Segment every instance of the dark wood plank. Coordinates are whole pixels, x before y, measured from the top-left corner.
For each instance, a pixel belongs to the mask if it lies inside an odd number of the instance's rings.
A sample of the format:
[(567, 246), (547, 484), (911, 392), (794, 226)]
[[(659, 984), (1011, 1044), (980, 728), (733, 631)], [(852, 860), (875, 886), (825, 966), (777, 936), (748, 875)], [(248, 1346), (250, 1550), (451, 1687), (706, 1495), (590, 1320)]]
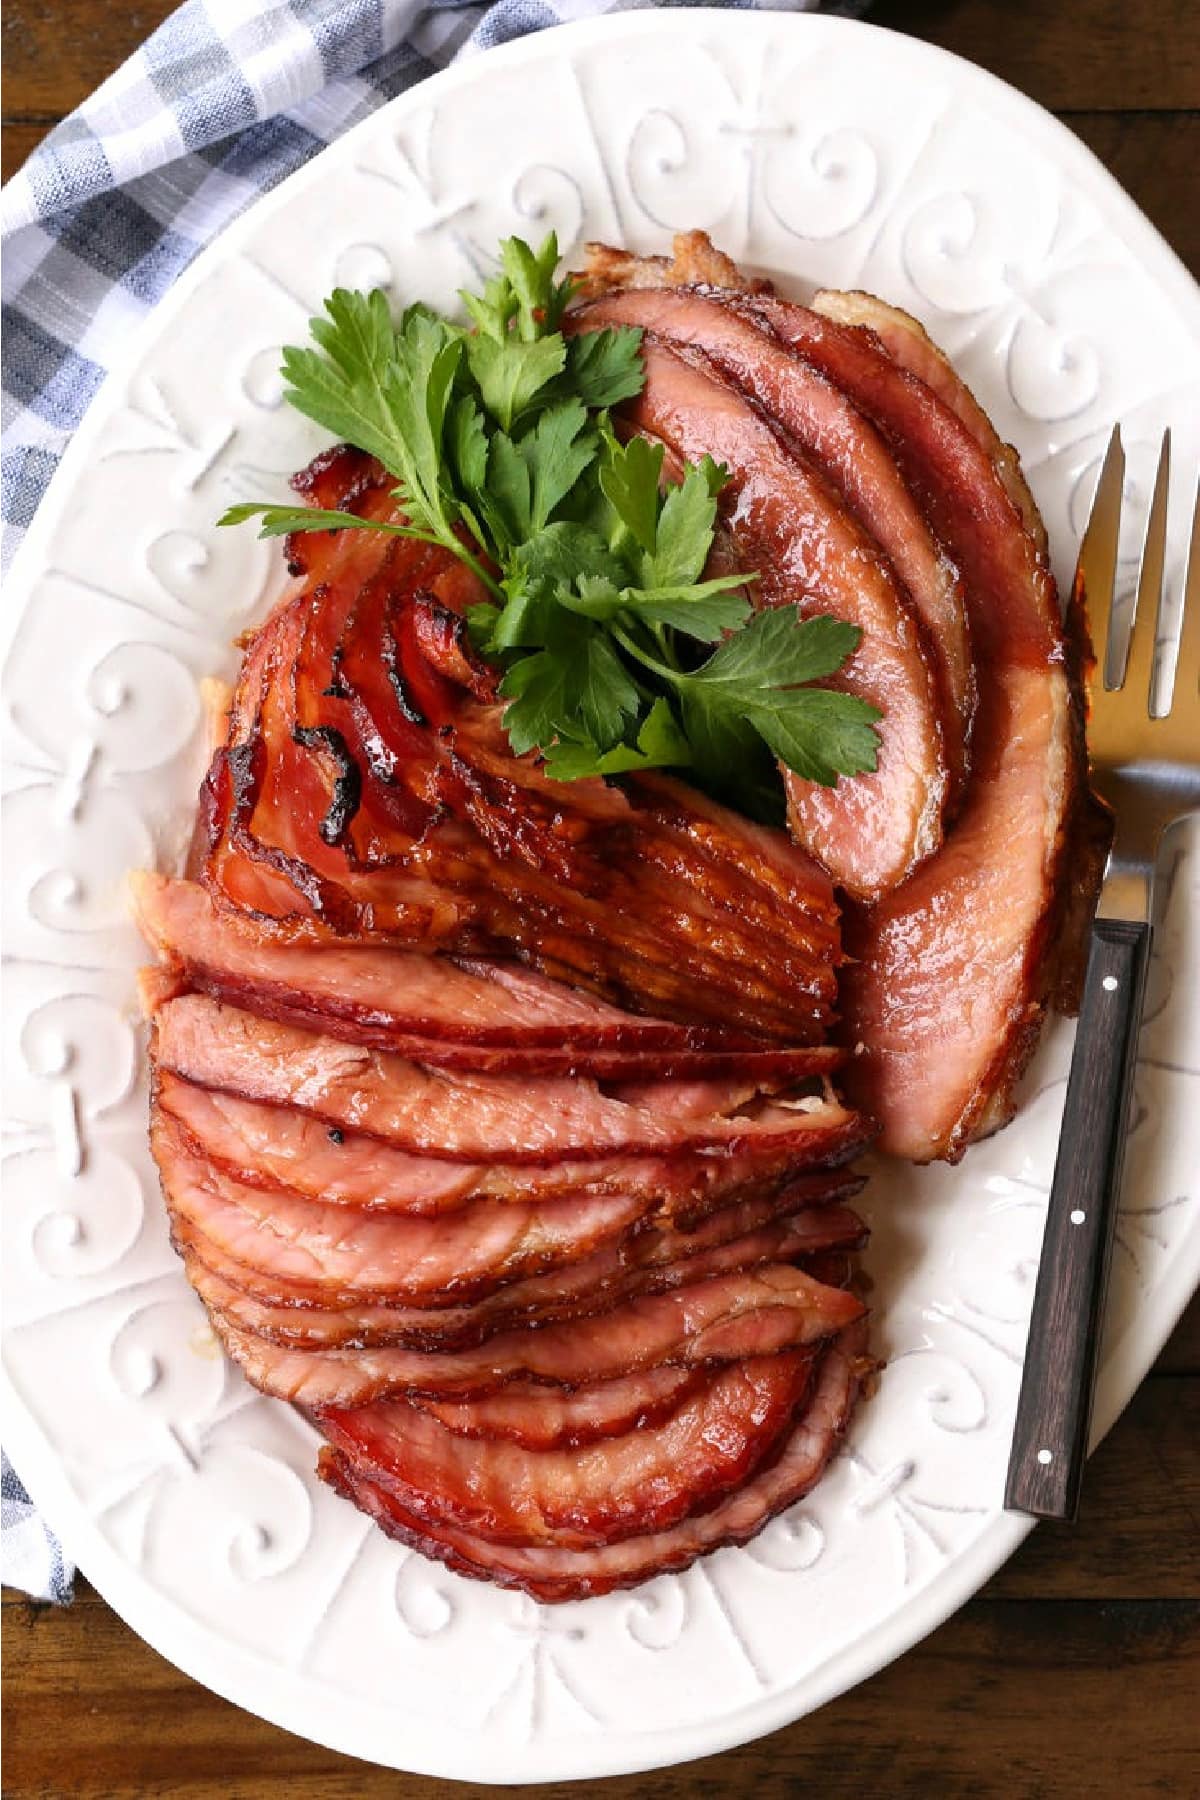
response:
[(1166, 1345), (1153, 1371), (1154, 1375), (1169, 1375), (1186, 1374), (1200, 1376), (1200, 1293), (1192, 1301)]
[[(805, 1721), (740, 1750), (684, 1767), (606, 1782), (573, 1783), (570, 1793), (589, 1800), (686, 1800), (743, 1794), (782, 1800), (811, 1786), (827, 1800), (874, 1791), (888, 1796), (974, 1794), (1008, 1800), (1047, 1795), (1178, 1796), (1190, 1790), (1196, 1658), (1200, 1652), (1200, 1605), (1193, 1601), (1119, 1602), (1096, 1608), (1066, 1602), (989, 1600), (976, 1603), (907, 1657)], [(482, 1800), (492, 1789), (385, 1772), (336, 1756), (242, 1713), (182, 1679), (102, 1607), (81, 1607), (60, 1615), (4, 1613), (6, 1800), (68, 1794), (81, 1800), (138, 1800), (147, 1795), (236, 1795), (239, 1800), (266, 1800), (283, 1792), (332, 1800)], [(520, 1790), (532, 1800), (557, 1800), (563, 1789), (541, 1784)]]
[(1088, 1464), (1079, 1521), (1074, 1527), (1042, 1523), (984, 1592), (989, 1598), (1048, 1598), (1096, 1601), (1175, 1598), (1200, 1599), (1200, 1379), (1163, 1375), (1144, 1383), (1124, 1415)]
[(1194, 0), (982, 0), (876, 0), (868, 13), (873, 22), (936, 44), (986, 68), (1052, 110), (1194, 110), (1200, 102), (1200, 41)]
[(127, 58), (174, 8), (177, 0), (120, 0), (119, 4), (90, 4), (85, 0), (16, 0), (4, 7), (0, 33), (4, 62), (4, 114), (33, 114), (61, 117), (94, 91), (111, 71)]

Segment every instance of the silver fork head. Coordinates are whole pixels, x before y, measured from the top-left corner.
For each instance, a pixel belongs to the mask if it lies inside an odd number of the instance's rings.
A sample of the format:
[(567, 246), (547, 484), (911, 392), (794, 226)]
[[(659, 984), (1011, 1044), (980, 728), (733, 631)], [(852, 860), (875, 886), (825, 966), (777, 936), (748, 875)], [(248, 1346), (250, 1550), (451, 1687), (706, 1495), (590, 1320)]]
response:
[[(1140, 877), (1142, 905), (1148, 905), (1148, 888), (1160, 833), (1179, 816), (1200, 806), (1200, 491), (1193, 517), (1174, 677), (1166, 706), (1157, 716), (1153, 711), (1156, 643), (1163, 618), (1171, 444), (1169, 431), (1164, 433), (1142, 547), (1128, 644), (1122, 645), (1112, 630), (1125, 460), (1118, 426), (1110, 440), (1079, 558), (1075, 587), (1086, 608), (1096, 659), (1090, 682), (1089, 750), (1094, 785), (1113, 808), (1118, 829), (1109, 874)], [(1135, 916), (1136, 893), (1109, 894), (1107, 885), (1101, 910)]]

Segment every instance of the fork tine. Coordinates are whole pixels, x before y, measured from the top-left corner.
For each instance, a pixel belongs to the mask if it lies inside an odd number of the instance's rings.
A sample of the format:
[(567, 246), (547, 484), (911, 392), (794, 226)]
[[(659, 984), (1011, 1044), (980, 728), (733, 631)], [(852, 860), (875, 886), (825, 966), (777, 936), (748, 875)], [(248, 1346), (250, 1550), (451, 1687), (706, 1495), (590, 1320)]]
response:
[(1166, 552), (1167, 506), (1171, 441), (1169, 429), (1164, 432), (1142, 549), (1127, 657), (1125, 681), (1133, 698), (1144, 698), (1147, 711), (1152, 712), (1152, 689), (1158, 621), (1161, 605)]
[(1096, 658), (1096, 672), (1100, 686), (1107, 685), (1112, 603), (1117, 563), (1120, 515), (1125, 467), (1125, 458), (1118, 424), (1114, 429), (1107, 447), (1091, 510), (1080, 548), (1075, 580), (1076, 592), (1082, 594)]
[(1200, 483), (1198, 483), (1183, 594), (1183, 610), (1172, 696), (1172, 708), (1197, 702), (1200, 686)]

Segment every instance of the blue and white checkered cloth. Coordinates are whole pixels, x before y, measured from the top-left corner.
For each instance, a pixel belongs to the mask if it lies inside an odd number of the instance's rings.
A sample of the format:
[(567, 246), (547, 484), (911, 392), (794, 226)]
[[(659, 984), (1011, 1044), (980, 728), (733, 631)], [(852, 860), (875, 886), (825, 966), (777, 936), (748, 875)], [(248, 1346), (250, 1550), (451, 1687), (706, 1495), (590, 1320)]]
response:
[[(0, 195), (3, 268), (2, 550), (7, 567), (67, 445), (115, 357), (191, 259), (233, 218), (361, 118), (447, 63), (536, 30), (655, 0), (426, 0), (188, 0), (73, 115), (56, 127)], [(69, 1601), (74, 1571), (3, 1460), (3, 1581), (46, 1599)], [(717, 4), (773, 10), (818, 10), (819, 0), (716, 0)], [(864, 10), (863, 0), (840, 0), (824, 10), (853, 14)]]

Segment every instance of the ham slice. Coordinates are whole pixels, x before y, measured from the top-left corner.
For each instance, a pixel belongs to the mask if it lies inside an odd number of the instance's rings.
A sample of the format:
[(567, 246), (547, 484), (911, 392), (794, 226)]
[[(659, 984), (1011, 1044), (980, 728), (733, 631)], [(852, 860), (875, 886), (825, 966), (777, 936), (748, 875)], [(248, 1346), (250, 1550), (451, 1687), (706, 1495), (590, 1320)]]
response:
[(808, 1404), (787, 1439), (780, 1455), (746, 1484), (710, 1508), (666, 1530), (627, 1537), (618, 1542), (587, 1550), (499, 1545), (478, 1533), (444, 1522), (435, 1526), (408, 1512), (392, 1494), (340, 1452), (324, 1448), (317, 1468), (323, 1479), (374, 1518), (389, 1535), (464, 1574), (521, 1590), (546, 1603), (579, 1599), (638, 1584), (658, 1574), (681, 1571), (703, 1555), (724, 1545), (746, 1543), (774, 1515), (799, 1500), (818, 1480), (839, 1445), (866, 1369), (865, 1332), (852, 1326), (820, 1358)]
[(894, 360), (927, 385), (953, 412), (988, 456), (1042, 556), (1048, 553), (1047, 533), (1014, 448), (1002, 441), (985, 412), (947, 358), (914, 316), (866, 292), (821, 290), (812, 301), (813, 310), (840, 323), (870, 329)]
[(473, 1160), (494, 1156), (514, 1164), (694, 1150), (787, 1152), (797, 1166), (839, 1156), (846, 1141), (863, 1131), (859, 1121), (833, 1100), (810, 1097), (794, 1103), (763, 1102), (752, 1114), (735, 1111), (748, 1097), (745, 1084), (727, 1084), (728, 1112), (673, 1117), (661, 1108), (630, 1104), (591, 1081), (548, 1078), (531, 1081), (502, 1076), (455, 1076), (258, 1017), (193, 993), (168, 1002), (155, 1015), (155, 1057), (159, 1066), (200, 1085), (266, 1102), (287, 1102), (337, 1128), (364, 1131), (421, 1156)]
[(1061, 622), (1053, 578), (986, 452), (933, 392), (898, 366), (864, 334), (795, 307), (766, 301), (769, 318), (798, 351), (838, 381), (884, 430), (965, 578), (976, 655), (987, 676), (979, 696), (971, 790), (947, 847), (904, 888), (851, 926), (857, 964), (842, 988), (846, 1040), (867, 1047), (854, 1061), (850, 1089), (882, 1119), (882, 1148), (912, 1160), (959, 1159), (972, 1138), (1012, 1117), (1013, 1089), (1036, 1043), (1053, 982), (1056, 949), (1070, 877), (1067, 856), (1088, 798), (1077, 667)]
[(629, 422), (694, 462), (708, 452), (731, 471), (728, 528), (744, 565), (759, 571), (754, 597), (765, 605), (796, 604), (804, 615), (829, 612), (862, 628), (860, 646), (833, 684), (864, 697), (883, 711), (878, 771), (828, 788), (785, 774), (792, 832), (847, 892), (868, 898), (893, 887), (940, 843), (948, 777), (941, 712), (923, 628), (882, 555), (810, 462), (782, 441), (749, 403), (698, 363), (649, 339), (644, 341), (645, 389), (624, 409)]
[[(789, 1179), (802, 1195), (797, 1204), (807, 1204), (806, 1183), (822, 1191), (833, 1178), (829, 1173), (791, 1178), (789, 1151), (773, 1156), (716, 1156), (701, 1152), (650, 1157), (619, 1157), (533, 1165), (451, 1161), (409, 1154), (368, 1135), (324, 1123), (285, 1104), (263, 1104), (194, 1085), (161, 1068), (156, 1073), (156, 1106), (178, 1120), (207, 1157), (244, 1184), (280, 1188), (322, 1203), (425, 1217), (489, 1198), (519, 1204), (601, 1196), (634, 1197), (683, 1224), (696, 1222), (734, 1196)], [(827, 1167), (847, 1160), (868, 1140), (867, 1124), (860, 1119), (838, 1146), (831, 1144)]]
[(863, 1304), (848, 1292), (829, 1286), (794, 1268), (770, 1264), (750, 1271), (726, 1274), (670, 1292), (634, 1299), (610, 1312), (562, 1323), (502, 1332), (478, 1348), (450, 1353), (388, 1348), (311, 1353), (275, 1346), (214, 1312), (211, 1321), (224, 1346), (256, 1388), (309, 1407), (353, 1407), (414, 1392), (440, 1398), (466, 1398), (495, 1393), (511, 1380), (536, 1380), (572, 1389), (662, 1365), (701, 1366), (802, 1347), (837, 1333), (863, 1314)]
[(572, 316), (579, 330), (635, 325), (672, 344), (695, 347), (772, 417), (836, 489), (839, 498), (887, 557), (925, 631), (923, 640), (938, 677), (941, 720), (950, 781), (950, 801), (956, 804), (965, 787), (976, 687), (962, 590), (956, 569), (931, 531), (882, 437), (837, 387), (813, 367), (788, 352), (774, 336), (704, 292), (666, 288), (613, 291), (579, 308)]
[(525, 1206), (483, 1199), (442, 1218), (361, 1212), (307, 1200), (283, 1190), (244, 1185), (209, 1162), (165, 1113), (156, 1113), (151, 1124), (151, 1143), (172, 1213), (188, 1221), (228, 1257), (257, 1272), (277, 1296), (307, 1289), (310, 1302), (360, 1297), (449, 1307), (501, 1284), (586, 1258), (639, 1223), (647, 1209), (645, 1200), (619, 1196), (583, 1198)]
[(458, 1437), (429, 1414), (405, 1403), (387, 1403), (351, 1411), (325, 1410), (314, 1419), (322, 1433), (360, 1472), (397, 1499), (408, 1514), (431, 1524), (448, 1523), (485, 1536), (490, 1544), (587, 1549), (666, 1529), (716, 1503), (732, 1487), (747, 1480), (786, 1431), (811, 1378), (812, 1354), (802, 1352), (749, 1360), (720, 1369), (662, 1422), (579, 1449), (533, 1451), (507, 1441)]
[(470, 1401), (438, 1401), (425, 1398), (409, 1401), (459, 1436), (507, 1441), (531, 1450), (560, 1450), (658, 1423), (707, 1380), (706, 1371), (661, 1367), (568, 1392), (512, 1383), (499, 1394)]
[(356, 942), (280, 943), (249, 921), (220, 910), (201, 886), (139, 871), (130, 881), (136, 919), (143, 934), (194, 989), (267, 1016), (441, 1068), (471, 1072), (594, 1076), (607, 1079), (732, 1074), (782, 1081), (827, 1072), (839, 1056), (832, 1047), (769, 1048), (745, 1035), (633, 1016), (517, 966), (505, 969), (479, 962), (467, 964)]
[(809, 1262), (810, 1257), (858, 1247), (865, 1235), (860, 1219), (844, 1208), (823, 1207), (814, 1212), (772, 1221), (765, 1208), (756, 1227), (743, 1229), (735, 1219), (709, 1221), (722, 1227), (686, 1247), (660, 1244), (653, 1235), (635, 1241), (628, 1256), (598, 1252), (564, 1268), (493, 1287), (483, 1296), (465, 1305), (398, 1304), (366, 1294), (341, 1294), (288, 1282), (234, 1258), (179, 1207), (172, 1211), (174, 1240), (186, 1257), (200, 1296), (233, 1323), (281, 1346), (313, 1350), (390, 1347), (443, 1351), (472, 1348), (500, 1332), (600, 1314), (628, 1300), (772, 1262)]

